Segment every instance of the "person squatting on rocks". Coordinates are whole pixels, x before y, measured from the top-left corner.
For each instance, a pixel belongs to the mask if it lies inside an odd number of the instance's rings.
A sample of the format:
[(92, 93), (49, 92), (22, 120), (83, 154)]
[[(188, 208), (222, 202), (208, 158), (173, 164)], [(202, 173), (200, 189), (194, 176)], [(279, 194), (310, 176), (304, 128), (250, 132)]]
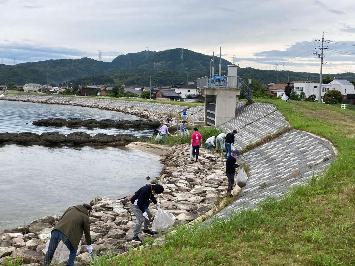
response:
[(148, 228), (150, 224), (152, 219), (152, 215), (148, 208), (151, 201), (159, 206), (155, 197), (154, 198), (154, 194), (159, 194), (163, 193), (164, 189), (162, 185), (158, 184), (147, 184), (139, 189), (133, 196), (130, 200), (131, 202), (131, 209), (134, 214), (136, 218), (136, 223), (134, 229), (133, 236), (132, 240), (141, 242), (141, 238), (140, 240), (139, 235), (143, 222), (144, 226), (143, 232), (147, 234), (154, 235), (155, 233)]
[(93, 250), (91, 245), (92, 243), (90, 233), (90, 223), (89, 218), (90, 212), (93, 208), (88, 204), (79, 205), (70, 207), (66, 210), (56, 225), (51, 233), (51, 236), (47, 252), (44, 259), (44, 265), (50, 265), (51, 262), (56, 249), (60, 241), (64, 241), (63, 242), (69, 250), (70, 254), (66, 266), (73, 266), (76, 257), (78, 246), (84, 231), (87, 247), (87, 251), (91, 256)]
[(202, 141), (202, 136), (200, 132), (199, 133), (198, 128), (195, 127), (194, 130), (194, 132), (191, 137), (192, 152), (192, 156), (195, 157), (195, 161), (197, 162), (199, 154), (199, 149), (201, 145)]
[(167, 125), (167, 123), (165, 123), (160, 127), (159, 131), (159, 135), (162, 137), (162, 141), (163, 139), (164, 141), (169, 134), (169, 129)]
[(214, 136), (212, 136), (208, 138), (205, 143), (205, 147), (210, 150), (214, 148), (215, 148), (216, 137)]
[(225, 147), (225, 142), (226, 134), (224, 133), (220, 133), (216, 138), (216, 150), (219, 151), (224, 151)]
[(233, 131), (227, 134), (225, 140), (225, 158), (229, 158), (227, 157), (230, 156), (232, 151), (232, 144), (234, 144), (235, 140), (235, 135), (237, 132), (237, 130), (233, 130)]
[(231, 193), (233, 189), (235, 181), (235, 178), (236, 168), (240, 166), (236, 163), (236, 157), (238, 153), (237, 150), (235, 150), (229, 155), (226, 161), (226, 174), (228, 181), (227, 195), (232, 197), (232, 193)]

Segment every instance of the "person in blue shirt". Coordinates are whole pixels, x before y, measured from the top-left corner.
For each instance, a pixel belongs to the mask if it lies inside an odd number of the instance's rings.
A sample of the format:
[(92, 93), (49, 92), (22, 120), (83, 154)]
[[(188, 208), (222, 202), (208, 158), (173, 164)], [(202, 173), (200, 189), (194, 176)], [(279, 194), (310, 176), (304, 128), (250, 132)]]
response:
[(152, 215), (149, 210), (150, 201), (157, 205), (157, 201), (154, 195), (163, 193), (164, 189), (162, 185), (158, 184), (147, 184), (139, 189), (133, 196), (130, 200), (131, 202), (131, 209), (134, 214), (136, 218), (136, 222), (133, 233), (133, 240), (141, 242), (141, 238), (140, 240), (139, 235), (143, 222), (144, 226), (143, 232), (147, 234), (154, 235), (155, 233), (148, 228), (152, 219)]
[(181, 117), (183, 121), (187, 121), (188, 116), (186, 107), (185, 109), (182, 110)]

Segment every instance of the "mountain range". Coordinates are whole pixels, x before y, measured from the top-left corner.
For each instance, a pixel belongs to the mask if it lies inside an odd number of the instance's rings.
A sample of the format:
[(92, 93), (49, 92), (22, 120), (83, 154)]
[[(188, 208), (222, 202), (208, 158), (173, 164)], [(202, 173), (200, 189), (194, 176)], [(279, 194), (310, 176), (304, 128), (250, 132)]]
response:
[[(37, 62), (31, 62), (14, 65), (6, 65), (0, 64), (0, 84), (11, 84), (22, 85), (26, 83), (57, 84), (68, 82), (87, 84), (123, 84), (130, 85), (149, 86), (150, 76), (153, 86), (165, 86), (175, 84), (185, 84), (189, 81), (195, 81), (198, 77), (210, 75), (209, 74), (211, 56), (180, 48), (176, 48), (163, 51), (144, 51), (117, 56), (112, 62), (103, 62), (88, 58), (49, 60)], [(315, 81), (319, 80), (319, 73), (313, 73), (286, 71), (264, 70), (249, 68), (239, 68), (238, 75), (245, 79), (250, 78), (258, 80), (264, 84), (275, 82), (285, 82), (295, 80), (308, 80)], [(350, 81), (355, 81), (355, 73), (344, 73), (340, 74), (329, 75), (333, 78), (346, 79)], [(227, 66), (232, 63), (222, 58), (222, 74), (226, 74)], [(214, 62), (216, 71), (218, 68), (219, 58), (215, 58)]]

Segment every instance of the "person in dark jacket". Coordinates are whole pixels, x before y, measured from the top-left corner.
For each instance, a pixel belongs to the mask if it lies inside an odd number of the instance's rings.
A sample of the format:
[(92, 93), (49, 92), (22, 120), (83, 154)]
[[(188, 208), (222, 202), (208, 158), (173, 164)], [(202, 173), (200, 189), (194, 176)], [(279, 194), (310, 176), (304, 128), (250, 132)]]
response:
[(141, 230), (142, 225), (144, 222), (144, 227), (143, 232), (152, 235), (155, 233), (148, 228), (151, 222), (152, 216), (148, 208), (151, 201), (155, 204), (157, 204), (157, 201), (153, 194), (159, 194), (163, 193), (164, 189), (162, 185), (158, 184), (147, 184), (139, 189), (134, 195), (131, 199), (131, 209), (134, 214), (136, 218), (136, 222), (133, 234), (133, 240), (141, 242), (140, 238), (138, 236)]
[(226, 173), (228, 180), (227, 196), (232, 196), (232, 193), (231, 193), (233, 189), (235, 181), (234, 181), (236, 170), (236, 169), (239, 165), (236, 162), (237, 151), (233, 151), (228, 157), (226, 161)]
[(237, 132), (237, 130), (233, 130), (233, 131), (227, 134), (225, 138), (225, 156), (227, 159), (229, 155), (230, 157), (232, 150), (232, 144), (234, 144), (235, 140), (235, 135)]
[(50, 265), (51, 262), (56, 249), (61, 240), (66, 245), (70, 252), (70, 254), (66, 265), (70, 266), (74, 265), (75, 258), (77, 253), (78, 246), (84, 231), (87, 246), (87, 250), (91, 256), (92, 252), (92, 243), (90, 233), (90, 229), (89, 214), (92, 208), (89, 204), (85, 204), (81, 205), (73, 206), (66, 210), (56, 225), (51, 233), (51, 238), (49, 243), (48, 250), (45, 256), (44, 265)]

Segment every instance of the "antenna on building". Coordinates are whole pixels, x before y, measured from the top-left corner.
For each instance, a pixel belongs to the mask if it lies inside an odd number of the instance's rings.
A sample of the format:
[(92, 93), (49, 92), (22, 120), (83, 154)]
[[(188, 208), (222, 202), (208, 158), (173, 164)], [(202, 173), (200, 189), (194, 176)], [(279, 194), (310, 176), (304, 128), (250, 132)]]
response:
[(220, 54), (219, 67), (219, 76), (221, 76), (221, 45), (220, 47)]
[(102, 61), (102, 51), (100, 50), (98, 50), (98, 60), (101, 61)]
[(212, 71), (212, 78), (214, 75), (214, 53), (213, 51), (212, 62), (212, 69), (211, 67)]

